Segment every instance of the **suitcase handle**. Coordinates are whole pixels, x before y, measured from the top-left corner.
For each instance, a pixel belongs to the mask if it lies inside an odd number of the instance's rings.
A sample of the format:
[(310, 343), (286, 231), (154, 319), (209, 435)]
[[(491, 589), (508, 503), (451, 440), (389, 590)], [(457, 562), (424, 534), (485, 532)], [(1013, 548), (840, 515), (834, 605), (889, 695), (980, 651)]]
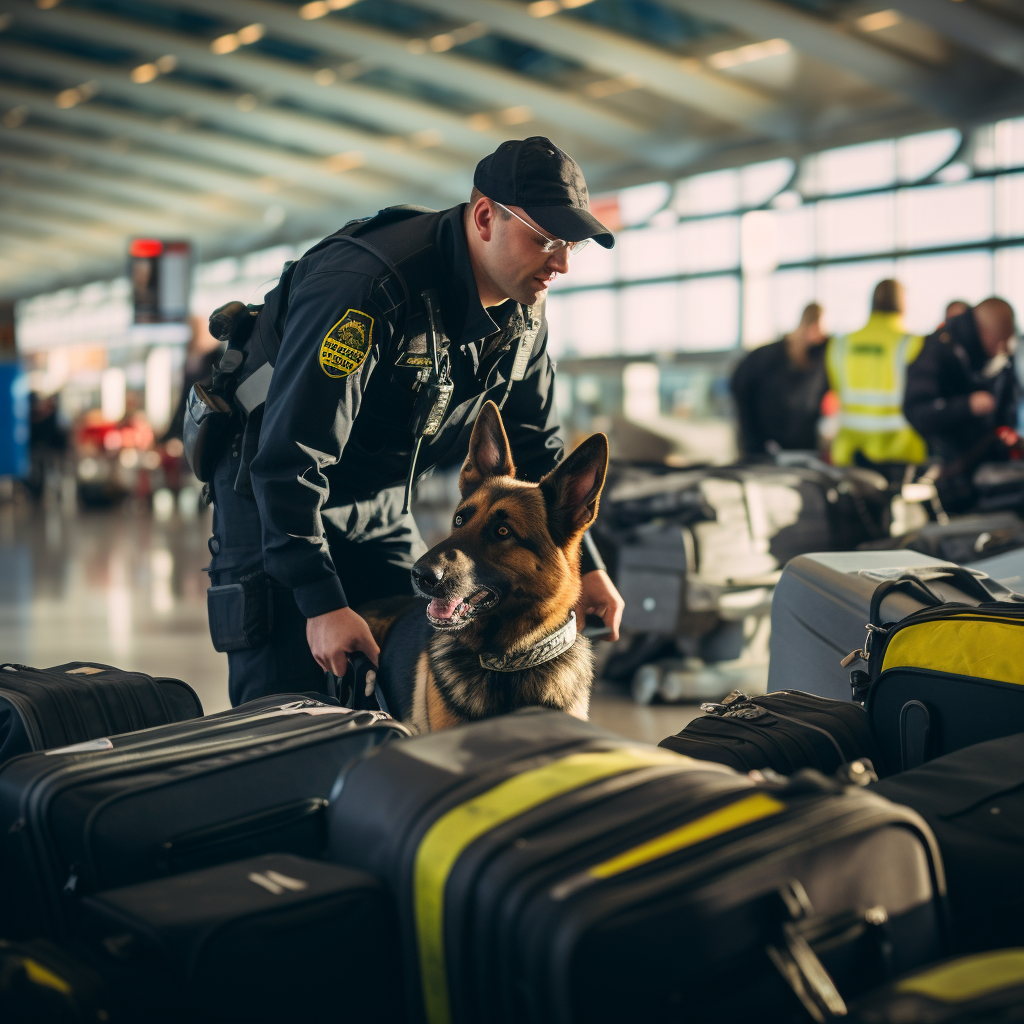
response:
[[(942, 574), (935, 579), (952, 583), (969, 595), (982, 603), (1002, 602), (1024, 603), (1024, 595), (1020, 595), (987, 576), (978, 576), (963, 566), (948, 565), (936, 571)], [(876, 587), (871, 600), (869, 615), (869, 623), (881, 626), (880, 611), (882, 600), (890, 593), (897, 589), (914, 590), (923, 595), (926, 603), (934, 607), (947, 603), (910, 570), (896, 579), (883, 582)]]

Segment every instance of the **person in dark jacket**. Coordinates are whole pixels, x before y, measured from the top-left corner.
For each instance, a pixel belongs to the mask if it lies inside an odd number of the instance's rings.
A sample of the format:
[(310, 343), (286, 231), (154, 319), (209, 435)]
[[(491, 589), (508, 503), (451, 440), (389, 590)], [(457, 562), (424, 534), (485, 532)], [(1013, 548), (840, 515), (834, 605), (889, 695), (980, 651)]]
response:
[(927, 442), (930, 454), (945, 463), (949, 474), (964, 474), (980, 463), (1006, 458), (1006, 448), (996, 435), (998, 427), (1017, 425), (1017, 386), (1009, 344), (1015, 332), (1014, 311), (1004, 299), (992, 297), (950, 319), (926, 339), (920, 355), (908, 368), (903, 415)]
[(770, 449), (815, 450), (818, 446), (817, 428), (822, 401), (828, 388), (824, 357), (827, 336), (822, 327), (822, 306), (812, 302), (804, 310), (798, 327), (778, 341), (752, 350), (739, 362), (732, 376), (731, 385), (738, 417), (740, 450), (744, 456), (763, 457)]
[[(285, 311), (280, 345), (266, 397), (257, 453), (243, 474), (244, 437), (235, 440), (214, 471), (211, 583), (234, 589), (211, 592), (210, 619), (215, 645), (229, 652), (229, 691), (234, 704), (277, 692), (324, 691), (326, 670), (343, 676), (348, 655), (359, 650), (375, 664), (379, 653), (366, 622), (352, 608), (372, 599), (411, 592), (410, 568), (426, 548), (403, 502), (411, 463), (417, 474), (463, 459), (477, 414), (489, 398), (501, 406), (519, 477), (535, 482), (557, 465), (563, 452), (554, 400), (554, 364), (548, 354), (543, 302), (550, 282), (570, 268), (571, 255), (592, 238), (610, 249), (614, 237), (590, 212), (586, 184), (576, 163), (546, 138), (506, 142), (477, 166), (470, 202), (445, 211), (404, 210), (397, 219), (369, 219), (355, 242), (348, 236), (312, 250), (295, 265), (286, 301), (271, 292), (262, 318), (275, 301)], [(453, 389), (436, 431), (417, 445), (410, 423), (433, 360), (425, 339), (427, 292), (436, 290), (439, 344), (445, 340)], [(583, 594), (577, 612), (597, 611), (616, 637), (623, 604), (591, 545), (583, 559)], [(244, 638), (238, 638), (237, 622), (253, 623)], [(381, 251), (404, 254), (388, 264)], [(249, 603), (236, 608), (240, 589)]]

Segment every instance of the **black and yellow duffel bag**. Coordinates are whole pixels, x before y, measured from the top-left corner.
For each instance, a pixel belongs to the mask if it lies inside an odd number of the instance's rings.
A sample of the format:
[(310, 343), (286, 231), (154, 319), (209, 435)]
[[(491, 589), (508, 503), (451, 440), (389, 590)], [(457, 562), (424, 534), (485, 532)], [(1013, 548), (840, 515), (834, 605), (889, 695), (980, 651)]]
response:
[[(994, 738), (1024, 732), (1024, 595), (1016, 594), (989, 577), (963, 567), (945, 566), (927, 570), (911, 570), (880, 583), (873, 597), (864, 649), (849, 656), (849, 663), (858, 657), (867, 660), (867, 671), (855, 670), (851, 676), (855, 698), (864, 699), (870, 723), (882, 755), (885, 775), (918, 766), (931, 758)], [(907, 591), (930, 605), (895, 622), (881, 622), (879, 611), (883, 598), (896, 589)], [(945, 577), (981, 605), (947, 603), (930, 588), (929, 581)]]

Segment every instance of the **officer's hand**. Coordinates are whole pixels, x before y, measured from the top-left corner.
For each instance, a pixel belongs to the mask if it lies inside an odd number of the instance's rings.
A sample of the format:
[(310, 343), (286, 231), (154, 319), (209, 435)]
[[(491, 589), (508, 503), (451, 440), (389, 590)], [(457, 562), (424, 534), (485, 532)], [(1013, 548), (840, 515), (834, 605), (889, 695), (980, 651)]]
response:
[(971, 413), (976, 416), (985, 416), (994, 412), (996, 407), (996, 402), (994, 396), (988, 391), (982, 390), (974, 392), (969, 395), (969, 404)]
[(323, 670), (332, 672), (338, 677), (344, 676), (348, 663), (347, 655), (358, 651), (366, 655), (376, 667), (379, 659), (379, 649), (365, 620), (350, 608), (341, 608), (307, 620), (306, 633), (309, 646), (314, 658)]
[(575, 610), (578, 628), (582, 630), (586, 614), (597, 614), (611, 631), (604, 639), (614, 641), (619, 639), (619, 628), (624, 608), (624, 601), (605, 570), (593, 570), (582, 576), (582, 586), (580, 599)]

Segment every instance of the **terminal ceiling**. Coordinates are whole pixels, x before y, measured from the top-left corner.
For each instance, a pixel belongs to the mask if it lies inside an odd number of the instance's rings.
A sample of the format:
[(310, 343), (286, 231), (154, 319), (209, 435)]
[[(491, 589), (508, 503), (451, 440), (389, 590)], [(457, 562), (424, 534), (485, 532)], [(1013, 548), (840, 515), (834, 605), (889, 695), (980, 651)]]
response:
[(190, 238), (204, 260), (326, 234), (346, 220), (401, 201), (441, 208), (466, 199), (476, 161), (506, 138), (546, 134), (579, 160), (594, 192), (716, 168), (947, 125), (965, 128), (1024, 110), (1024, 1), (1001, 0), (464, 0), (0, 0), (0, 296), (27, 295), (123, 273), (128, 237)]

